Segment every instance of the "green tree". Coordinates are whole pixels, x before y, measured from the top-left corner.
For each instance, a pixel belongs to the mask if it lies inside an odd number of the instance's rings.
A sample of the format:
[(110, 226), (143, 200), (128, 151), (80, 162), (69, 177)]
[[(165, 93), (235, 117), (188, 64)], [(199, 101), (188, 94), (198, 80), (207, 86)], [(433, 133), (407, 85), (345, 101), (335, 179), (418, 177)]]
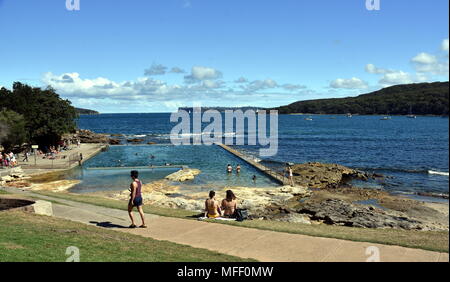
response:
[(0, 144), (3, 146), (5, 150), (10, 150), (16, 145), (21, 145), (25, 142), (26, 138), (25, 120), (23, 116), (11, 110), (4, 109), (0, 111)]
[(54, 89), (50, 87), (45, 89), (35, 88), (19, 82), (14, 82), (12, 91), (5, 89), (0, 89), (0, 105), (1, 105), (22, 115), (25, 119), (26, 124), (25, 127), (28, 134), (27, 139), (31, 142), (44, 146), (55, 144), (58, 142), (63, 134), (75, 131), (76, 127), (75, 121), (77, 114), (75, 109), (68, 100), (61, 99)]

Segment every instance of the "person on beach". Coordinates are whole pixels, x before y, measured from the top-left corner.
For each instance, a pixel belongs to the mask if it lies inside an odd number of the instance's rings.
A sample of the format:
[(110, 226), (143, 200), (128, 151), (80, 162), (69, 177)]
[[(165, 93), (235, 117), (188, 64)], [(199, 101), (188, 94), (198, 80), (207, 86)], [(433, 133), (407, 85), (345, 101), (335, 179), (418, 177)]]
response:
[(145, 223), (145, 219), (143, 210), (142, 205), (143, 207), (142, 190), (142, 183), (138, 178), (139, 173), (135, 170), (133, 170), (130, 175), (133, 181), (130, 185), (129, 191), (131, 192), (130, 195), (130, 200), (128, 204), (128, 211), (131, 222), (130, 228), (135, 228), (137, 227), (135, 223), (133, 214), (132, 212), (134, 207), (137, 207), (139, 213), (142, 221), (140, 228), (147, 228), (146, 224)]
[(21, 161), (26, 162), (24, 161), (28, 162), (29, 155), (29, 151), (27, 150), (24, 154), (24, 159)]
[(290, 185), (293, 187), (294, 185), (293, 175), (293, 171), (292, 166), (288, 165), (287, 166), (287, 171)]
[(223, 216), (229, 218), (233, 218), (235, 217), (235, 213), (237, 208), (237, 204), (236, 197), (232, 191), (233, 190), (227, 190), (226, 193), (226, 198), (222, 200), (221, 207), (221, 208), (223, 211)]
[(209, 193), (209, 197), (205, 202), (205, 217), (210, 218), (217, 218), (221, 216), (221, 209), (219, 203), (215, 198), (215, 191), (210, 191)]
[(10, 163), (11, 167), (15, 167), (17, 164), (17, 162), (16, 157), (14, 153), (10, 152)]
[(227, 173), (231, 174), (233, 170), (232, 166), (229, 164), (227, 166)]
[(238, 175), (241, 171), (241, 166), (238, 164), (236, 167), (236, 172)]

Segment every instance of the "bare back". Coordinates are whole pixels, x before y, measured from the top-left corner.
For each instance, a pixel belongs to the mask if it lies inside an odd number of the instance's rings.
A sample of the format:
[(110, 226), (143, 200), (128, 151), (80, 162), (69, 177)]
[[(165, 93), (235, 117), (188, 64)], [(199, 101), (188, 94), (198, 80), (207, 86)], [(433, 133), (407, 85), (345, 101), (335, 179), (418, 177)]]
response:
[(218, 201), (217, 201), (213, 199), (207, 199), (205, 202), (205, 208), (208, 214), (211, 215), (218, 215), (219, 204)]
[(224, 215), (226, 215), (230, 216), (234, 214), (237, 207), (237, 201), (235, 200), (227, 201), (229, 200), (225, 199), (223, 200), (222, 201), (222, 206), (221, 204), (223, 211), (224, 209)]

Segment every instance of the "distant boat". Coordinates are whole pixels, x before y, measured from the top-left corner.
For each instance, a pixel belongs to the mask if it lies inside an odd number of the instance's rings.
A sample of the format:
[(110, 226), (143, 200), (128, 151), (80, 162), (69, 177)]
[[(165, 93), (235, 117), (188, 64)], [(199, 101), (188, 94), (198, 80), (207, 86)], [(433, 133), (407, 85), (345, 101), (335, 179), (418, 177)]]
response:
[(350, 113), (348, 113), (347, 116), (348, 118), (352, 118), (354, 116)]
[(383, 117), (379, 120), (391, 120), (391, 117), (389, 116), (384, 116), (386, 117)]
[(313, 121), (312, 117), (307, 117), (309, 118), (305, 118), (306, 121)]
[(409, 118), (416, 119), (417, 117), (417, 116), (412, 114), (412, 106), (410, 106), (409, 115), (408, 113), (407, 118)]

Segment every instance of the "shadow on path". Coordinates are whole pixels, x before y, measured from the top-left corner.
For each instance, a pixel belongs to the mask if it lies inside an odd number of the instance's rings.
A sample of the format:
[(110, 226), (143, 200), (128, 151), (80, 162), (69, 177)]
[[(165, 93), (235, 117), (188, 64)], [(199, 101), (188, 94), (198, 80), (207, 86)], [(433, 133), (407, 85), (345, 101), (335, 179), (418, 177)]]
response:
[(99, 227), (110, 228), (128, 228), (128, 227), (120, 225), (114, 224), (110, 222), (102, 222), (90, 221), (91, 224), (97, 224), (95, 225)]

